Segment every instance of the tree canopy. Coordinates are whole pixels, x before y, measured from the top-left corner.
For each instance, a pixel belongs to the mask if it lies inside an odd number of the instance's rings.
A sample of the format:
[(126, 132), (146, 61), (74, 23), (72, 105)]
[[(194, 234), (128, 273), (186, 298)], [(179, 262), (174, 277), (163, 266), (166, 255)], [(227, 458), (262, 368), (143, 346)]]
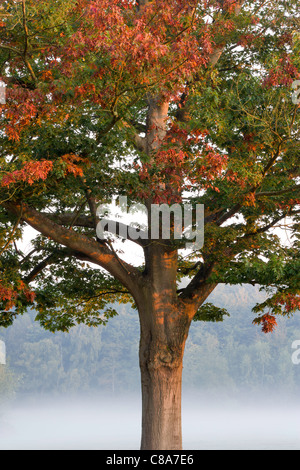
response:
[[(250, 1), (220, 0), (187, 1), (79, 0), (4, 0), (0, 8), (0, 78), (6, 85), (6, 103), (0, 105), (0, 274), (1, 326), (10, 326), (15, 316), (33, 305), (38, 312), (37, 318), (48, 330), (67, 330), (78, 322), (96, 326), (115, 314), (110, 304), (114, 301), (135, 303), (135, 289), (149, 268), (149, 249), (153, 240), (131, 240), (145, 255), (143, 266), (123, 261), (116, 234), (111, 233), (103, 240), (96, 239), (97, 207), (117, 195), (126, 195), (130, 203), (205, 204), (205, 242), (203, 248), (190, 252), (185, 251), (185, 240), (170, 240), (167, 247), (177, 252), (177, 295), (180, 302), (200, 304), (205, 283), (208, 295), (218, 283), (238, 284), (245, 283), (258, 284), (271, 291), (268, 299), (255, 307), (256, 321), (266, 333), (274, 328), (276, 314), (292, 314), (299, 306), (299, 104), (292, 99), (293, 85), (299, 78), (299, 14), (297, 0)], [(28, 225), (37, 230), (30, 253), (25, 252), (20, 243)], [(215, 319), (225, 314), (212, 306), (204, 311), (197, 305), (199, 319)], [(287, 247), (271, 228), (285, 226), (291, 242)]]

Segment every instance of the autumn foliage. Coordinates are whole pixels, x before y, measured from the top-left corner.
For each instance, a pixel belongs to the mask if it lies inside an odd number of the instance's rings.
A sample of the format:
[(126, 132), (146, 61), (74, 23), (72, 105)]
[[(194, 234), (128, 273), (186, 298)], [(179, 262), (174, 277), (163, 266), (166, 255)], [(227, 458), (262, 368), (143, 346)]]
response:
[[(206, 301), (219, 283), (259, 285), (265, 293), (265, 300), (253, 306), (254, 322), (265, 334), (275, 330), (278, 315), (290, 316), (299, 310), (300, 282), (299, 236), (300, 218), (299, 154), (300, 150), (299, 103), (295, 96), (300, 67), (299, 0), (280, 2), (273, 0), (55, 0), (2, 0), (0, 8), (0, 81), (5, 83), (5, 98), (0, 105), (0, 326), (9, 326), (17, 316), (32, 308), (37, 312), (36, 319), (46, 330), (67, 332), (78, 323), (94, 326), (105, 323), (116, 314), (114, 304), (128, 302), (138, 311), (141, 328), (139, 357), (142, 381), (142, 449), (181, 449), (181, 382), (184, 348), (191, 321), (223, 321), (229, 312)], [(134, 229), (118, 219), (106, 224), (103, 235), (96, 229), (104, 214), (97, 211), (118, 196), (126, 196), (130, 205), (141, 203), (149, 210), (146, 225), (151, 226), (151, 205), (158, 204), (194, 209), (181, 238), (175, 236), (174, 217), (169, 220), (170, 237), (166, 240), (161, 229), (157, 239), (146, 230), (140, 213), (135, 213)], [(186, 250), (187, 233), (196, 229), (198, 222), (195, 209), (200, 204), (204, 209), (204, 244)], [(24, 244), (29, 228), (34, 229), (30, 246)], [(127, 229), (128, 240), (121, 236), (119, 227)]]
[[(43, 252), (46, 259), (62, 245), (56, 239), (53, 246), (44, 228), (41, 232), (47, 241), (38, 239), (35, 256), (30, 262), (16, 247), (15, 240), (20, 238), (27, 218), (9, 209), (28, 205), (41, 213), (49, 211), (68, 219), (67, 227), (91, 238), (91, 222), (84, 226), (81, 216), (95, 218), (95, 206), (116, 194), (129, 194), (132, 201), (158, 203), (204, 203), (206, 212), (206, 241), (202, 252), (178, 259), (178, 277), (183, 272), (197, 279), (204, 275), (200, 284), (224, 282), (255, 282), (278, 289), (257, 320), (266, 333), (276, 325), (274, 314), (294, 312), (299, 306), (299, 285), (295, 275), (285, 275), (290, 266), (299, 263), (297, 234), (299, 221), (299, 171), (298, 108), (290, 99), (291, 84), (299, 78), (299, 35), (295, 26), (297, 2), (288, 1), (285, 13), (273, 2), (238, 2), (234, 0), (180, 1), (84, 0), (59, 2), (24, 0), (2, 2), (0, 13), (0, 79), (6, 83), (6, 104), (0, 105), (1, 139), (1, 165), (0, 182), (2, 207), (3, 279), (0, 292), (5, 310), (16, 305), (21, 291), (29, 303), (34, 300), (27, 280), (37, 264), (42, 266), (36, 300), (45, 289), (51, 295), (43, 273), (54, 268), (55, 262), (43, 263)], [(287, 218), (292, 220), (289, 228), (294, 236), (292, 247), (285, 251), (277, 237), (267, 231)], [(267, 263), (262, 266), (259, 256), (269, 257), (270, 250), (279, 250), (281, 262), (281, 273), (275, 279)], [(75, 301), (71, 288), (61, 285), (62, 293), (73, 305)], [(73, 266), (79, 253), (75, 249), (76, 256), (69, 264), (79, 277), (81, 270)], [(90, 314), (92, 310), (85, 292), (82, 303)], [(17, 285), (14, 269), (21, 275), (22, 282)], [(90, 297), (97, 294), (91, 286)], [(43, 311), (41, 299), (38, 304)]]

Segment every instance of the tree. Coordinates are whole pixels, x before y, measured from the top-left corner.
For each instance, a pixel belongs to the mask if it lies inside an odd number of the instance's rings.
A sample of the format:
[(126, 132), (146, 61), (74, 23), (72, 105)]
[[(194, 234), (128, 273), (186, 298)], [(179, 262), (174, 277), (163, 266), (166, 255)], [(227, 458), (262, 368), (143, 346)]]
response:
[[(1, 105), (1, 252), (1, 326), (7, 326), (31, 305), (38, 310), (37, 320), (47, 329), (67, 331), (78, 322), (96, 326), (107, 321), (114, 313), (112, 302), (131, 302), (138, 310), (141, 328), (140, 359), (142, 390), (142, 449), (180, 449), (182, 444), (181, 429), (181, 382), (183, 354), (191, 320), (221, 321), (225, 312), (210, 304), (203, 305), (218, 283), (238, 284), (245, 283), (258, 284), (269, 290), (268, 300), (254, 306), (255, 320), (267, 332), (274, 330), (277, 314), (293, 314), (299, 306), (299, 115), (298, 111), (299, 19), (296, 0), (280, 1), (205, 0), (201, 1), (123, 0), (40, 0), (2, 1), (0, 31), (0, 77), (6, 85), (6, 104)], [(97, 230), (102, 219), (96, 209), (114, 196), (127, 196), (129, 204), (142, 203), (148, 208), (148, 229), (153, 206), (179, 204), (182, 209), (194, 208), (190, 226), (185, 226), (185, 236), (178, 237), (176, 217), (171, 218), (170, 237), (165, 237), (162, 226), (157, 237), (141, 227), (138, 232), (119, 223), (106, 225), (104, 237)], [(205, 244), (186, 251), (187, 234), (198, 222), (196, 209), (204, 206)], [(118, 243), (120, 230), (125, 228), (128, 236), (123, 248), (133, 244), (144, 256), (142, 266), (126, 261)], [(19, 242), (28, 225), (37, 231), (30, 253), (25, 253)], [(271, 229), (285, 226), (292, 243), (287, 248)]]

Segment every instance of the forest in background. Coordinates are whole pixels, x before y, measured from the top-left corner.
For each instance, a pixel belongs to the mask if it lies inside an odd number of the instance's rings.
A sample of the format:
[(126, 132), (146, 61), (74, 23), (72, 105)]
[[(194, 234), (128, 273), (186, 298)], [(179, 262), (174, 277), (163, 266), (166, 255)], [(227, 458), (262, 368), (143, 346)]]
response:
[[(117, 306), (119, 315), (109, 320), (107, 325), (95, 328), (79, 325), (71, 329), (69, 333), (51, 333), (44, 330), (34, 321), (35, 313), (31, 312), (17, 319), (9, 329), (0, 328), (0, 339), (6, 343), (7, 364), (0, 367), (0, 395), (2, 400), (28, 396), (58, 395), (65, 394), (74, 396), (79, 393), (96, 394), (135, 394), (140, 392), (140, 382), (138, 358), (139, 326), (138, 315), (129, 305)], [(255, 286), (245, 285), (233, 287), (220, 284), (208, 300), (217, 306), (229, 310), (230, 317), (225, 316), (221, 323), (193, 322), (191, 328), (185, 351), (183, 378), (183, 390), (209, 392), (210, 396), (219, 395), (220, 391), (229, 397), (233, 394), (245, 391), (252, 393), (264, 391), (270, 395), (279, 393), (296, 394), (300, 392), (300, 365), (292, 364), (292, 342), (300, 339), (300, 315), (296, 314), (291, 318), (279, 317), (276, 331), (271, 334), (263, 334), (258, 326), (251, 324), (254, 316), (250, 309), (265, 295)]]

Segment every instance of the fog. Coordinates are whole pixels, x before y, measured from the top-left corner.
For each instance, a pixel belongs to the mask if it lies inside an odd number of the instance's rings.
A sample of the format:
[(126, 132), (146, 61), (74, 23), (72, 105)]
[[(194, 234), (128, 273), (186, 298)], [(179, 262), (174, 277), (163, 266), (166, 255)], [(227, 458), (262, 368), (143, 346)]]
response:
[[(49, 398), (24, 400), (1, 406), (0, 415), (0, 450), (138, 450), (140, 441), (141, 405), (140, 397), (127, 396), (94, 398), (82, 396), (74, 398), (61, 397), (56, 399)], [(222, 394), (215, 400), (208, 396), (186, 395), (183, 399), (183, 448), (189, 450), (300, 450), (300, 407), (298, 400), (280, 396), (271, 398), (263, 394), (259, 397), (247, 397), (240, 395), (230, 400), (227, 398), (222, 401)]]
[[(2, 331), (0, 340), (5, 343), (0, 358), (4, 365), (0, 366), (0, 397), (7, 397), (6, 403), (0, 398), (0, 450), (138, 450), (140, 445), (141, 419), (140, 375), (138, 365), (139, 323), (135, 312), (125, 308), (103, 328), (91, 329), (82, 325), (73, 328), (68, 335), (44, 332), (34, 320), (35, 312), (18, 318), (12, 327)], [(233, 289), (220, 285), (215, 295), (233, 314), (222, 323), (204, 323), (192, 325), (186, 346), (183, 375), (183, 399), (182, 403), (183, 443), (184, 450), (300, 450), (300, 368), (298, 360), (299, 352), (293, 347), (300, 342), (300, 316), (279, 319), (277, 331), (270, 337), (252, 327), (253, 317), (249, 305), (254, 305), (260, 293), (249, 285)]]

